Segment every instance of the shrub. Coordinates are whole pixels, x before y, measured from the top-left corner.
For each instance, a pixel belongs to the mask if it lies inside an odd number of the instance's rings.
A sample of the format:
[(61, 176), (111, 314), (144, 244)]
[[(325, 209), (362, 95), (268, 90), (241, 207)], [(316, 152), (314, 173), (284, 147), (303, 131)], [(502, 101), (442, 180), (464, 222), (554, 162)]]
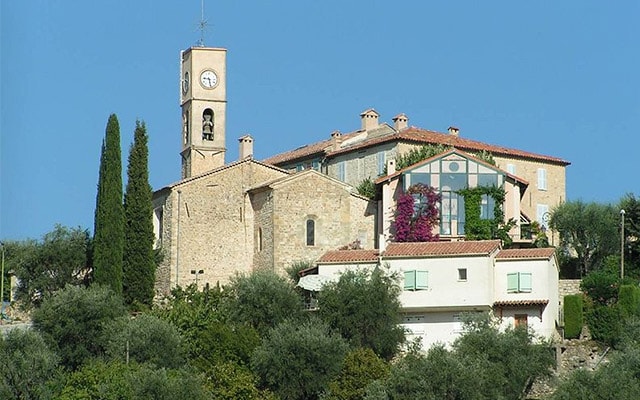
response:
[(102, 355), (104, 351), (102, 336), (105, 323), (113, 319), (124, 315), (126, 311), (122, 302), (122, 298), (118, 296), (107, 287), (93, 286), (89, 288), (68, 286), (44, 301), (42, 305), (33, 315), (34, 326), (38, 331), (42, 332), (45, 339), (60, 356), (62, 365), (73, 370), (90, 358)]
[(618, 342), (620, 338), (621, 322), (621, 314), (619, 308), (614, 306), (598, 306), (586, 314), (586, 320), (593, 338), (608, 345), (615, 346)]
[(327, 326), (316, 321), (301, 324), (296, 322), (283, 322), (270, 331), (268, 336), (258, 348), (254, 351), (252, 359), (252, 370), (260, 377), (263, 384), (277, 394), (280, 398), (292, 400), (299, 399), (314, 400), (326, 389), (328, 384), (340, 371), (348, 346), (344, 339), (337, 334), (329, 330)]
[(583, 304), (583, 299), (582, 295), (568, 295), (564, 297), (564, 319), (565, 327), (564, 332), (566, 338), (578, 338), (581, 332), (584, 323)]
[(589, 273), (583, 278), (580, 286), (581, 290), (598, 305), (609, 305), (613, 304), (617, 301), (618, 291), (618, 278), (616, 274), (610, 271), (604, 270), (597, 270)]
[(151, 315), (143, 314), (133, 319), (127, 316), (113, 320), (106, 325), (104, 332), (105, 351), (108, 357), (124, 361), (129, 358), (140, 363), (149, 363), (158, 368), (178, 368), (184, 365), (185, 361), (182, 340), (176, 327), (166, 321)]
[(618, 301), (618, 305), (622, 314), (624, 318), (634, 315), (638, 315), (640, 307), (640, 288), (634, 285), (622, 285), (619, 290)]

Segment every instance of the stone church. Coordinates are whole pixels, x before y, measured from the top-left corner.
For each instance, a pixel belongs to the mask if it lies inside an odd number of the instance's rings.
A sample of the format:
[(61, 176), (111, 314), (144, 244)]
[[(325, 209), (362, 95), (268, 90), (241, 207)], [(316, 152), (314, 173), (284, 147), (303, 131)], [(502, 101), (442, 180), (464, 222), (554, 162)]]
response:
[(313, 261), (326, 252), (358, 241), (362, 248), (374, 248), (375, 207), (372, 201), (359, 195), (352, 186), (311, 169), (299, 172), (292, 172), (253, 159), (253, 138), (248, 135), (239, 138), (239, 160), (225, 164), (226, 140), (225, 126), (226, 108), (226, 50), (221, 48), (193, 47), (181, 53), (181, 98), (182, 120), (181, 147), (182, 169), (181, 180), (155, 191), (153, 196), (156, 245), (163, 250), (164, 260), (157, 270), (157, 290), (160, 295), (168, 294), (172, 287), (196, 283), (200, 286), (226, 283), (235, 273), (247, 273), (259, 267), (282, 273), (286, 267), (297, 261)]
[[(247, 273), (258, 268), (269, 269), (279, 273), (296, 261), (316, 261), (326, 252), (350, 246), (365, 249), (382, 249), (389, 240), (387, 219), (393, 214), (394, 203), (384, 198), (385, 184), (397, 178), (399, 188), (411, 178), (426, 180), (432, 187), (444, 171), (451, 179), (488, 179), (498, 175), (497, 182), (505, 182), (508, 202), (503, 205), (517, 223), (512, 232), (513, 238), (524, 246), (531, 241), (530, 226), (537, 222), (544, 229), (551, 209), (565, 200), (566, 168), (570, 163), (561, 158), (488, 144), (461, 137), (459, 128), (451, 127), (443, 133), (410, 126), (408, 116), (402, 113), (393, 118), (393, 124), (382, 123), (375, 109), (369, 109), (360, 114), (361, 127), (353, 132), (334, 131), (323, 140), (260, 161), (253, 159), (253, 138), (248, 135), (239, 138), (239, 160), (226, 163), (226, 50), (221, 48), (193, 47), (181, 53), (181, 96), (182, 124), (180, 157), (182, 161), (181, 180), (157, 190), (153, 196), (156, 246), (163, 250), (164, 260), (157, 272), (157, 293), (166, 294), (175, 286), (225, 284), (235, 273)], [(441, 240), (464, 241), (464, 202), (451, 185), (441, 184), (439, 189), (444, 200), (438, 206), (442, 213), (439, 230)], [(430, 162), (433, 166), (412, 166), (393, 175), (390, 169), (396, 157), (427, 144), (444, 145), (450, 150)], [(496, 164), (483, 166), (469, 178), (465, 168), (478, 163), (474, 155), (490, 152)], [(376, 198), (372, 200), (358, 195), (355, 187), (367, 178), (376, 184)], [(451, 158), (464, 169), (453, 171), (438, 169), (452, 163)]]

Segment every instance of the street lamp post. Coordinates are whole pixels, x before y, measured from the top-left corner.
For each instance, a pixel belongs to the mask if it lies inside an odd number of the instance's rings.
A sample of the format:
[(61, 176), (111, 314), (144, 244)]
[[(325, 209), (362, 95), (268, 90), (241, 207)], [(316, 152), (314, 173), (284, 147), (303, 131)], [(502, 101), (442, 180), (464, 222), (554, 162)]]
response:
[(1, 304), (4, 300), (4, 269), (5, 251), (5, 247), (3, 242), (0, 242), (0, 246), (2, 247), (1, 261), (0, 286), (0, 302)]
[(204, 270), (202, 269), (198, 270), (192, 270), (189, 272), (193, 275), (195, 275), (195, 282), (197, 288), (198, 286), (198, 276), (204, 273)]
[(620, 272), (621, 280), (624, 279), (624, 249), (625, 237), (624, 230), (625, 210), (621, 208), (620, 212), (621, 220), (621, 259)]

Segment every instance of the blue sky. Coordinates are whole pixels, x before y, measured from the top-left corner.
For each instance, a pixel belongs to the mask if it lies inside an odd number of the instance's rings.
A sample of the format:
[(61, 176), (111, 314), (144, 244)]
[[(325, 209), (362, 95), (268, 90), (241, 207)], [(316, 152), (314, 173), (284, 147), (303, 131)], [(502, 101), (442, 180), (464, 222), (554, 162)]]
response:
[[(386, 123), (400, 111), (409, 115), (411, 125), (442, 131), (454, 124), (463, 137), (568, 159), (567, 198), (613, 203), (626, 193), (640, 194), (638, 151), (640, 147), (640, 2), (629, 0), (610, 2), (583, 0), (524, 2), (327, 0), (207, 1), (204, 14), (209, 23), (204, 44), (228, 49), (227, 162), (237, 159), (237, 138), (249, 132), (255, 139), (255, 156), (259, 159), (325, 138), (335, 129), (346, 132), (359, 128), (359, 112), (374, 107)], [(136, 119), (145, 120), (150, 138), (150, 183), (156, 189), (180, 179), (179, 53), (199, 40), (200, 0), (1, 1), (0, 6), (0, 89), (0, 239), (38, 238), (58, 224), (92, 228), (100, 148), (109, 114), (116, 113), (120, 121), (124, 172)]]

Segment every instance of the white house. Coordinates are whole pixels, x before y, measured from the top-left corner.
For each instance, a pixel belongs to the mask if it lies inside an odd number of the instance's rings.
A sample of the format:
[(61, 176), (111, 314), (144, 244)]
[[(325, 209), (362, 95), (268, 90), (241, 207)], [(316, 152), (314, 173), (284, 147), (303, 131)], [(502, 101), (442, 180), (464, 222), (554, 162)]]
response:
[[(344, 250), (330, 251), (322, 256), (313, 271), (324, 280), (337, 280), (342, 272), (350, 269), (382, 267), (400, 275), (402, 290), (400, 297), (404, 321), (403, 325), (409, 332), (409, 340), (420, 336), (426, 349), (437, 343), (451, 344), (462, 331), (461, 314), (467, 312), (492, 311), (500, 319), (503, 326), (525, 324), (537, 335), (550, 338), (555, 334), (559, 307), (558, 280), (558, 267), (554, 248), (515, 249), (503, 250), (498, 240), (479, 241), (396, 243), (390, 243), (382, 253), (377, 250)], [(317, 282), (318, 278), (307, 275), (301, 279), (300, 285), (304, 287), (307, 280)]]

